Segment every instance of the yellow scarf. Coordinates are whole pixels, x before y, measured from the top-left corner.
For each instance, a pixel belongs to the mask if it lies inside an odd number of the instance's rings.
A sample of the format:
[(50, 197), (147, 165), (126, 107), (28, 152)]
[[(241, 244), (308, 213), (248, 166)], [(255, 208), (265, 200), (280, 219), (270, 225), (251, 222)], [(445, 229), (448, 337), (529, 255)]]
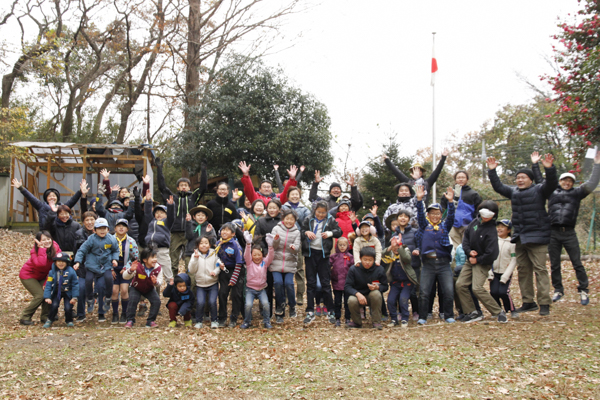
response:
[(233, 235), (232, 237), (226, 240), (221, 239), (217, 244), (217, 247), (215, 249), (215, 254), (219, 254), (218, 253), (223, 244), (225, 244), (233, 239)]
[(127, 239), (127, 235), (125, 235), (123, 239), (119, 239), (115, 234), (115, 237), (119, 243), (119, 257), (123, 257), (123, 246), (121, 244)]
[(426, 216), (426, 221), (427, 219), (428, 223), (432, 225), (434, 230), (438, 231), (439, 229), (439, 225), (441, 222), (441, 221), (436, 224), (432, 223), (429, 218), (429, 217)]

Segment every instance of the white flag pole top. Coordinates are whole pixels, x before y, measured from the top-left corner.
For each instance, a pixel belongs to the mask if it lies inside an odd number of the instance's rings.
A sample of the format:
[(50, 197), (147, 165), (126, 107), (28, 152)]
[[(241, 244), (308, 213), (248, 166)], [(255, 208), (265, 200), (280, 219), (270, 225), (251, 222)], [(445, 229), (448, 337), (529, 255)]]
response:
[[(433, 37), (432, 54), (432, 73), (431, 77), (432, 95), (432, 172), (436, 167), (436, 151), (435, 128), (435, 77), (438, 70), (437, 61), (435, 57), (434, 46), (435, 48), (435, 36), (436, 32), (432, 32)], [(433, 195), (431, 200), (433, 203), (437, 202), (437, 190), (435, 182), (432, 189)]]
[(437, 61), (435, 55), (435, 43), (434, 45), (435, 37), (435, 32), (433, 32), (433, 41), (432, 52), (431, 73), (432, 73), (431, 78), (431, 86), (435, 86), (435, 79), (437, 74), (438, 68)]

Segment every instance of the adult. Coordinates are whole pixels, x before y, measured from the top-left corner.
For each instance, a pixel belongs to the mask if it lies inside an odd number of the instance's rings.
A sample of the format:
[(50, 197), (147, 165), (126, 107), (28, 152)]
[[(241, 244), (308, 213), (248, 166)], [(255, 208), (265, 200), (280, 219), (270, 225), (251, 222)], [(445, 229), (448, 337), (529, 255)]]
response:
[[(514, 311), (518, 313), (539, 310), (540, 315), (549, 315), (550, 311), (551, 298), (549, 293), (550, 287), (548, 272), (546, 266), (546, 251), (551, 238), (551, 227), (550, 218), (546, 210), (546, 201), (558, 185), (556, 169), (553, 165), (554, 158), (551, 154), (547, 154), (542, 161), (546, 172), (546, 182), (535, 185), (533, 171), (529, 169), (522, 169), (517, 172), (516, 179), (516, 187), (505, 185), (501, 182), (496, 171), (498, 163), (494, 157), (489, 157), (487, 161), (489, 178), (494, 190), (501, 195), (511, 200), (512, 210), (513, 235), (511, 241), (516, 244), (516, 252), (518, 267), (518, 276), (522, 299), (522, 306)], [(537, 298), (539, 305), (534, 301), (535, 295), (533, 280), (534, 272), (536, 278)]]
[[(600, 152), (596, 153), (594, 164), (590, 179), (577, 188), (573, 187), (576, 179), (573, 173), (563, 173), (559, 179), (559, 186), (550, 196), (548, 202), (548, 208), (551, 224), (551, 237), (548, 249), (551, 265), (551, 279), (554, 292), (552, 299), (553, 302), (559, 301), (564, 295), (564, 288), (562, 283), (561, 264), (561, 253), (563, 245), (568, 255), (577, 276), (581, 305), (589, 305), (588, 286), (588, 279), (586, 271), (581, 261), (579, 242), (574, 228), (576, 223), (581, 201), (595, 190), (600, 180)], [(535, 152), (531, 155), (533, 166), (533, 171), (536, 182), (543, 181), (539, 165), (540, 154)]]
[[(20, 191), (21, 193), (31, 204), (38, 211), (39, 228), (43, 230), (46, 225), (46, 218), (48, 214), (52, 212), (56, 213), (58, 208), (62, 204), (60, 201), (61, 196), (57, 189), (51, 188), (47, 189), (43, 194), (43, 202), (36, 198), (33, 194), (23, 187), (21, 180), (13, 179), (12, 182), (12, 186)], [(80, 184), (80, 189), (65, 203), (70, 209), (74, 207), (80, 199), (82, 191), (81, 189), (85, 186), (87, 188), (86, 180), (84, 178)]]
[(424, 175), (426, 171), (420, 163), (415, 163), (409, 170), (411, 178), (408, 177), (394, 165), (387, 155), (383, 153), (382, 157), (385, 163), (400, 183), (408, 183), (412, 188), (415, 184), (424, 186), (425, 192), (425, 203), (427, 204), (429, 191), (433, 186), (437, 180), (442, 170), (449, 153), (447, 149), (443, 149), (442, 156), (435, 169), (429, 177), (425, 178)]
[(66, 205), (59, 205), (56, 214), (51, 214), (47, 216), (45, 230), (49, 232), (60, 247), (63, 252), (70, 252), (74, 254), (77, 249), (77, 232), (81, 227), (72, 217), (72, 210)]
[(241, 218), (234, 203), (228, 198), (229, 190), (229, 185), (225, 182), (221, 182), (217, 184), (215, 198), (207, 203), (207, 207), (211, 210), (213, 216), (210, 222), (217, 233), (218, 233), (222, 225), (237, 219)]
[[(312, 185), (309, 195), (309, 200), (312, 203), (323, 200), (328, 204), (329, 211), (337, 207), (339, 199), (342, 195), (341, 185), (336, 182), (331, 183), (329, 189), (329, 196), (325, 199), (318, 196), (318, 185), (323, 179), (320, 175), (320, 171), (316, 170), (315, 173), (315, 179)], [(350, 200), (351, 204), (351, 210), (356, 212), (362, 208), (363, 204), (363, 198), (358, 190), (354, 176), (351, 174), (349, 180), (345, 182), (350, 186), (351, 190)]]
[[(454, 186), (455, 195), (454, 199), (455, 209), (455, 216), (454, 223), (449, 235), (455, 250), (462, 242), (466, 227), (476, 218), (476, 211), (483, 200), (480, 195), (472, 188), (468, 185), (469, 175), (466, 171), (460, 170), (454, 174), (455, 188)], [(443, 196), (440, 202), (443, 208), (447, 209), (448, 200)]]
[(277, 194), (273, 193), (273, 185), (271, 181), (267, 180), (263, 180), (260, 185), (259, 191), (255, 191), (249, 173), (251, 165), (246, 163), (245, 161), (241, 161), (238, 166), (243, 174), (241, 181), (244, 187), (244, 194), (252, 204), (257, 199), (262, 199), (267, 205), (270, 200), (275, 199), (279, 200), (282, 204), (287, 202), (287, 192), (291, 186), (297, 186), (297, 182), (295, 179), (298, 169), (296, 166), (291, 166), (289, 170), (287, 170), (290, 178), (287, 183), (282, 192)]
[[(285, 187), (289, 181), (289, 176), (286, 176), (284, 181), (282, 182), (280, 177), (279, 170), (278, 172), (279, 165), (274, 165), (274, 173), (275, 181), (279, 190), (280, 194), (281, 193), (283, 192)], [(300, 166), (299, 171), (296, 175), (295, 180), (300, 183), (301, 177), (305, 169), (305, 165), (301, 165), (303, 166)]]
[[(417, 202), (413, 188), (407, 183), (399, 183), (394, 188), (394, 192), (397, 193), (397, 198), (396, 202), (390, 205), (384, 214), (383, 221), (387, 221), (388, 217), (393, 214), (398, 214), (402, 211), (412, 216), (410, 221), (413, 226), (416, 226), (417, 211), (416, 204)], [(385, 227), (389, 230), (391, 228)]]
[(19, 273), (19, 277), (24, 287), (29, 291), (33, 298), (27, 307), (22, 311), (20, 319), (20, 324), (25, 325), (33, 325), (32, 318), (39, 306), (42, 305), (40, 322), (46, 323), (49, 310), (49, 305), (44, 300), (44, 285), (52, 266), (54, 256), (61, 251), (60, 247), (52, 238), (51, 234), (46, 231), (39, 231), (34, 239), (35, 243), (33, 248), (30, 253), (30, 259), (24, 264)]

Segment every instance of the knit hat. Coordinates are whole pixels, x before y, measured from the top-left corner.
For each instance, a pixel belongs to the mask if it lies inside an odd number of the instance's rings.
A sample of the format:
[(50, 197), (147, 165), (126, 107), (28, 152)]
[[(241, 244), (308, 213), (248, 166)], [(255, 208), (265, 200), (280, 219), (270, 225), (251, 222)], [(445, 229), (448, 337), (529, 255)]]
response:
[(526, 174), (530, 179), (531, 180), (533, 181), (534, 179), (533, 171), (530, 169), (525, 168), (518, 171), (517, 172), (516, 176), (517, 176), (522, 173), (522, 174)]
[(571, 178), (575, 183), (576, 179), (576, 178), (574, 174), (570, 173), (564, 173), (560, 175), (559, 181), (567, 178)]
[(115, 226), (122, 225), (127, 226), (125, 227), (129, 228), (128, 220), (123, 218), (117, 220)]
[(104, 218), (99, 218), (95, 221), (94, 228), (109, 227), (107, 220)]
[(351, 201), (347, 199), (344, 199), (340, 200), (337, 207), (339, 211), (339, 207), (344, 204), (347, 205), (351, 210)]
[(396, 193), (397, 194), (400, 188), (404, 186), (405, 186), (409, 189), (410, 195), (411, 197), (415, 196), (415, 193), (413, 189), (409, 184), (404, 182), (405, 183), (400, 183), (394, 186), (394, 193)]
[(341, 191), (341, 186), (339, 183), (335, 182), (334, 182), (332, 183), (331, 184), (329, 188), (329, 192), (331, 192), (331, 190), (335, 187), (336, 187), (340, 188)]
[(198, 205), (200, 206), (193, 207), (189, 212), (192, 217), (193, 218), (198, 212), (202, 212), (206, 215), (207, 219), (208, 220), (212, 220), (213, 216), (213, 214), (211, 210), (207, 207), (203, 205)]
[(61, 253), (57, 253), (53, 259), (53, 261), (63, 261), (67, 263), (68, 265), (71, 261), (71, 256), (68, 254), (64, 252), (59, 252)]
[(123, 209), (124, 207), (123, 203), (121, 201), (117, 200), (113, 200), (108, 203), (106, 208), (110, 208), (111, 206), (116, 205), (120, 208)]

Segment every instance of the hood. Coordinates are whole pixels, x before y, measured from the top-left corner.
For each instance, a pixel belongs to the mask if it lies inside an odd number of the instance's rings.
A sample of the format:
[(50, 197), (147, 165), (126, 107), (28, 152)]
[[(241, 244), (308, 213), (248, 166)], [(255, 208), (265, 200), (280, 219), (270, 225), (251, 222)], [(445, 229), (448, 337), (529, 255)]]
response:
[(47, 200), (47, 198), (50, 193), (54, 193), (57, 197), (57, 203), (55, 204), (60, 204), (60, 200), (61, 198), (60, 194), (57, 189), (51, 188), (49, 189), (47, 189), (43, 194), (43, 198), (44, 202), (48, 203)]
[(188, 274), (186, 273), (181, 273), (177, 275), (180, 277), (181, 277), (186, 284), (189, 290), (191, 286), (191, 280)]
[[(122, 202), (118, 200), (112, 200), (106, 205), (106, 209), (109, 211), (113, 212), (122, 212), (124, 208), (124, 206)], [(118, 210), (114, 210), (114, 209), (111, 211), (111, 206), (114, 206), (112, 205), (116, 205), (118, 206)]]

